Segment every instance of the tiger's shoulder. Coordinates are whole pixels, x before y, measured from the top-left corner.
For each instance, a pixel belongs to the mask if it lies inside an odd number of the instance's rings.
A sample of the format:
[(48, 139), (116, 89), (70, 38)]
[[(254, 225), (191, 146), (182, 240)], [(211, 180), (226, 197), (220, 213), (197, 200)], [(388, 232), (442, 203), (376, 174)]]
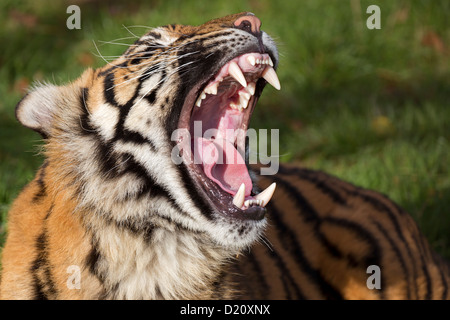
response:
[(449, 263), (434, 252), (410, 214), (385, 195), (375, 191), (359, 187), (324, 172), (283, 164), (276, 175), (260, 177), (259, 184), (262, 189), (275, 182), (278, 186), (268, 208), (269, 225), (265, 237), (244, 256), (237, 266), (238, 272), (247, 276), (239, 278), (245, 288), (243, 292), (250, 293), (252, 297), (263, 299), (449, 299), (450, 272)]

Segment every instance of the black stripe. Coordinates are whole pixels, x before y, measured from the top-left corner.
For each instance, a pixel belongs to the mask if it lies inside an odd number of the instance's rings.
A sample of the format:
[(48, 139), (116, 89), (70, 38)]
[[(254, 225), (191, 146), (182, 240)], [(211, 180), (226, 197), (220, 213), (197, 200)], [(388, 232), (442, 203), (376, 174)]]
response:
[[(144, 81), (148, 79), (153, 75), (154, 75), (154, 72), (160, 69), (160, 65), (159, 67), (158, 63), (155, 63), (142, 72), (142, 74), (139, 79), (142, 81)], [(163, 82), (164, 80), (165, 75), (165, 70), (161, 68), (161, 72), (164, 72), (164, 73), (163, 77), (162, 75), (160, 81)]]
[(114, 82), (111, 78), (115, 76), (111, 73), (105, 77), (105, 99), (114, 106), (119, 107), (119, 118), (117, 123), (115, 127), (115, 136), (108, 142), (111, 143), (120, 140), (124, 142), (133, 142), (139, 144), (145, 144), (149, 146), (150, 150), (157, 151), (157, 149), (153, 141), (145, 137), (141, 134), (135, 131), (133, 131), (124, 127), (125, 122), (130, 111), (134, 104), (134, 102), (138, 96), (142, 84), (140, 81), (137, 87), (132, 98), (124, 105), (119, 106), (115, 99), (114, 94), (114, 87), (108, 93), (106, 88)]
[(189, 196), (196, 206), (208, 220), (214, 220), (213, 213), (214, 209), (210, 207), (204, 198), (197, 192), (197, 188), (195, 183), (192, 179), (185, 164), (181, 163), (178, 167), (180, 171), (180, 176), (182, 180), (183, 184), (184, 190), (190, 191)]
[(89, 135), (90, 135), (96, 132), (95, 128), (91, 125), (89, 118), (89, 112), (88, 107), (86, 104), (89, 94), (89, 89), (87, 88), (82, 88), (79, 102), (82, 113), (80, 117), (80, 132), (82, 136)]
[[(367, 243), (372, 249), (364, 263), (367, 268), (367, 263), (380, 265), (381, 261), (380, 246), (376, 238), (369, 233), (364, 227), (350, 221), (341, 220), (329, 217), (320, 218), (317, 213), (311, 205), (300, 192), (300, 191), (288, 182), (282, 179), (278, 175), (271, 178), (278, 184), (283, 187), (291, 197), (295, 203), (305, 222), (312, 223), (313, 230), (323, 246), (327, 249), (330, 254), (338, 258), (342, 258), (345, 257), (351, 265), (357, 265), (361, 266), (361, 262), (358, 262), (356, 258), (352, 256), (346, 255), (340, 251), (335, 245), (330, 242), (320, 230), (321, 222), (338, 224), (343, 227), (349, 228), (358, 233), (360, 238)], [(318, 284), (322, 291), (327, 292), (324, 288), (328, 285), (336, 296), (340, 296), (336, 289), (332, 287), (321, 279)], [(310, 269), (309, 272), (317, 279), (321, 278), (320, 272)], [(379, 293), (383, 296), (383, 291)]]
[[(409, 258), (412, 264), (413, 279), (417, 279), (417, 271), (415, 265), (415, 261), (410, 247), (403, 234), (402, 229), (395, 213), (385, 204), (379, 200), (370, 195), (365, 193), (366, 189), (354, 186), (355, 190), (351, 190), (345, 187), (342, 188), (349, 194), (360, 199), (369, 204), (377, 211), (386, 213), (391, 221), (394, 227), (395, 232), (400, 239), (399, 243), (403, 244), (407, 252)], [(380, 196), (391, 203), (393, 203), (387, 197), (379, 193), (376, 194)]]
[(365, 268), (370, 265), (376, 265), (380, 266), (382, 260), (381, 247), (376, 237), (367, 229), (363, 226), (354, 221), (347, 219), (333, 217), (329, 216), (324, 218), (323, 221), (324, 223), (333, 224), (342, 228), (348, 229), (348, 231), (357, 234), (359, 240), (365, 242), (371, 248), (361, 262), (356, 262), (356, 265), (361, 266)]
[(55, 284), (53, 280), (52, 272), (50, 262), (48, 259), (48, 253), (47, 249), (48, 245), (47, 231), (46, 230), (45, 223), (49, 216), (53, 208), (53, 204), (48, 211), (44, 220), (44, 224), (42, 233), (37, 237), (35, 247), (36, 245), (36, 249), (37, 255), (30, 268), (33, 280), (34, 292), (34, 299), (41, 300), (47, 300), (48, 298), (52, 298), (56, 299), (58, 295)]
[(131, 142), (141, 145), (146, 144), (152, 152), (156, 152), (158, 150), (157, 149), (153, 141), (143, 136), (138, 132), (129, 130), (124, 128), (121, 132), (117, 131), (117, 133), (115, 137), (111, 142), (115, 142), (116, 140), (120, 140), (126, 143), (127, 142)]
[[(286, 290), (286, 298), (289, 300), (295, 299), (299, 299), (303, 300), (307, 298), (301, 288), (296, 283), (294, 278), (287, 267), (281, 256), (274, 250), (268, 252), (272, 260), (275, 260), (276, 266), (280, 269), (282, 276), (282, 281), (283, 285)], [(274, 208), (273, 212), (278, 213)]]
[(442, 257), (433, 251), (431, 251), (431, 253), (433, 260), (437, 267), (438, 271), (440, 275), (442, 288), (443, 289), (441, 297), (442, 300), (446, 299), (450, 299), (447, 297), (448, 291), (448, 281), (450, 280), (449, 275), (450, 277), (450, 263)]
[(150, 243), (152, 238), (153, 233), (155, 229), (155, 226), (150, 222), (139, 222), (127, 220), (123, 221), (116, 221), (115, 224), (117, 228), (127, 230), (137, 236), (142, 236), (147, 243)]
[(321, 219), (316, 211), (305, 197), (301, 193), (298, 189), (289, 182), (283, 179), (279, 176), (274, 176), (273, 180), (287, 190), (296, 204), (299, 211), (306, 222), (313, 223), (312, 228), (316, 236), (327, 250), (332, 255), (336, 258), (343, 258), (343, 255), (336, 246), (329, 241), (320, 230)]
[[(103, 70), (98, 73), (98, 76), (104, 76), (114, 71), (115, 69), (120, 68), (120, 69), (127, 68), (127, 66), (128, 60), (124, 60), (126, 61), (119, 63), (121, 64), (114, 65)], [(126, 51), (128, 52), (131, 48), (130, 48)]]
[(86, 257), (85, 261), (85, 265), (87, 266), (90, 273), (94, 275), (99, 279), (102, 284), (104, 281), (103, 277), (101, 277), (99, 272), (98, 271), (98, 264), (101, 259), (101, 255), (96, 245), (92, 244), (91, 245), (91, 249)]
[(129, 160), (125, 162), (126, 168), (123, 173), (132, 173), (136, 175), (138, 179), (144, 179), (144, 185), (141, 190), (140, 193), (134, 196), (136, 198), (141, 198), (144, 196), (157, 197), (161, 197), (168, 201), (176, 210), (186, 216), (191, 216), (183, 210), (177, 202), (171, 195), (169, 191), (165, 186), (159, 184), (148, 174), (146, 169), (140, 164), (136, 161), (133, 155), (129, 154), (123, 154)]
[[(410, 300), (411, 298), (411, 293), (410, 280), (411, 282), (409, 271), (403, 258), (402, 254), (395, 241), (391, 238), (389, 233), (381, 224), (376, 221), (375, 222), (372, 218), (372, 222), (383, 235), (383, 236), (389, 243), (391, 247), (397, 258), (396, 259), (400, 263), (402, 270), (402, 274), (405, 278), (406, 288), (407, 299)], [(413, 278), (414, 291), (416, 300), (418, 297), (418, 288), (416, 282), (415, 283), (416, 278)], [(415, 264), (416, 263), (412, 262), (413, 268), (415, 268)], [(383, 283), (381, 287), (384, 287)]]
[(301, 180), (305, 180), (310, 182), (313, 184), (325, 194), (332, 198), (333, 201), (342, 205), (347, 205), (346, 199), (341, 196), (336, 190), (332, 188), (332, 185), (330, 185), (329, 181), (325, 181), (330, 177), (327, 175), (323, 175), (327, 178), (320, 178), (319, 176), (323, 172), (306, 169), (301, 168), (293, 167), (280, 166), (278, 173), (286, 175), (297, 175)]
[[(357, 263), (357, 265), (366, 268), (371, 265), (382, 266), (382, 260), (381, 247), (376, 237), (371, 232), (359, 224), (353, 221), (347, 219), (332, 217), (325, 217), (323, 222), (336, 225), (342, 228), (345, 228), (352, 232), (357, 234), (359, 239), (367, 244), (371, 248), (364, 258), (362, 262)], [(384, 276), (381, 272), (381, 281), (382, 283), (381, 290), (377, 290), (376, 293), (379, 294), (381, 299), (384, 299), (384, 288), (383, 284), (386, 281), (383, 281)]]
[(129, 59), (129, 64), (133, 65), (137, 65), (138, 64), (143, 63), (143, 60), (152, 58), (152, 57), (154, 54), (153, 50), (149, 47), (146, 48), (146, 49), (139, 51), (133, 52), (133, 57), (130, 61)]
[(114, 73), (110, 72), (105, 75), (104, 82), (104, 89), (103, 91), (105, 100), (110, 104), (117, 107), (119, 105), (115, 98), (115, 92)]
[[(167, 74), (165, 69), (160, 70), (161, 77), (157, 84), (150, 92), (145, 95), (145, 99), (149, 102), (150, 105), (153, 105), (156, 100), (157, 95), (160, 89), (165, 82), (166, 80), (166, 76)], [(142, 82), (146, 80), (150, 77), (152, 76), (154, 71), (158, 70), (159, 66), (155, 65), (147, 69), (140, 78)]]
[(103, 258), (98, 248), (98, 244), (92, 235), (91, 242), (91, 248), (85, 259), (84, 263), (87, 268), (92, 275), (100, 282), (101, 286), (101, 290), (97, 299), (99, 300), (103, 300), (107, 298), (108, 293), (105, 288), (105, 284), (106, 276), (99, 270), (99, 266), (102, 262)]
[(431, 258), (434, 264), (435, 265), (440, 277), (440, 284), (442, 288), (441, 300), (449, 299), (449, 297), (447, 297), (448, 291), (448, 282), (450, 279), (450, 263), (442, 257), (428, 247), (430, 251)]
[[(267, 207), (271, 214), (272, 219), (277, 227), (277, 230), (282, 243), (286, 246), (293, 255), (296, 261), (300, 266), (301, 268), (318, 287), (323, 296), (330, 299), (342, 299), (340, 292), (325, 280), (320, 271), (312, 267), (309, 262), (300, 243), (299, 242), (295, 231), (287, 225), (280, 219), (281, 215), (271, 202)], [(297, 288), (299, 296), (304, 296), (301, 292), (299, 287)]]
[(35, 244), (38, 254), (32, 265), (30, 269), (32, 276), (33, 280), (34, 298), (36, 300), (48, 300), (47, 294), (44, 290), (44, 285), (39, 277), (38, 273), (42, 266), (44, 262), (45, 256), (44, 251), (45, 253), (45, 246), (46, 238), (44, 233), (41, 233), (36, 240), (36, 244)]
[[(261, 273), (263, 272), (258, 261), (257, 261), (255, 256), (253, 252), (250, 252), (244, 259), (250, 263), (254, 272), (259, 279), (255, 279), (255, 289), (253, 285), (253, 281), (248, 287), (247, 285), (247, 290), (246, 294), (253, 296), (252, 293), (256, 289), (263, 299), (267, 299), (267, 295), (270, 289), (265, 276)], [(248, 276), (242, 271), (240, 272), (241, 279)], [(238, 262), (237, 264), (238, 268), (240, 265)], [(248, 281), (242, 280), (248, 283)], [(256, 288), (256, 283), (258, 285)]]
[(47, 195), (45, 181), (45, 172), (48, 165), (48, 160), (46, 160), (41, 167), (37, 181), (37, 184), (39, 188), (37, 193), (33, 196), (32, 201), (33, 202), (38, 202), (42, 200)]
[[(433, 255), (429, 250), (429, 246), (428, 243), (424, 243), (424, 238), (421, 234), (416, 224), (413, 221), (415, 229), (410, 233), (413, 238), (417, 248), (419, 251), (420, 260), (421, 264), (421, 269), (426, 278), (427, 288), (424, 299), (430, 300), (433, 296), (433, 286), (431, 282), (431, 278), (426, 261), (425, 262), (426, 257), (434, 262)], [(442, 277), (442, 271), (440, 270), (441, 275)]]
[[(161, 34), (157, 32), (151, 31), (147, 33), (143, 36), (149, 36), (155, 39), (161, 39)], [(140, 42), (144, 43), (144, 41), (139, 41), (139, 40), (134, 43), (138, 44), (142, 43)], [(149, 40), (145, 40), (145, 43), (149, 42), (147, 41)]]

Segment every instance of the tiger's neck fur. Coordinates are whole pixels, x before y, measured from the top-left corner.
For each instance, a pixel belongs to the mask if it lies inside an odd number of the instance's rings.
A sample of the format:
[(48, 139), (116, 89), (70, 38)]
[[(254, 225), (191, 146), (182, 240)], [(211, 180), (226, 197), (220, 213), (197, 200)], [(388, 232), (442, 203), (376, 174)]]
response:
[(160, 226), (149, 226), (140, 231), (108, 222), (101, 218), (93, 216), (87, 224), (89, 230), (102, 230), (92, 234), (92, 244), (88, 266), (102, 284), (101, 298), (124, 299), (189, 299), (230, 298), (230, 294), (222, 290), (216, 291), (225, 268), (228, 254), (210, 243), (202, 241), (201, 237), (186, 231), (181, 231), (171, 227), (167, 228)]
[[(33, 205), (24, 210), (20, 196), (13, 210), (23, 210), (28, 214), (32, 213), (40, 217), (39, 224), (25, 231), (23, 240), (31, 246), (37, 246), (37, 255), (31, 256), (22, 251), (13, 253), (16, 259), (29, 265), (36, 275), (28, 279), (20, 279), (10, 292), (2, 292), (2, 298), (75, 299), (190, 299), (231, 298), (231, 288), (221, 284), (221, 280), (231, 253), (204, 239), (203, 235), (180, 229), (176, 226), (161, 220), (155, 219), (139, 223), (117, 222), (97, 208), (81, 208), (74, 193), (76, 187), (61, 177), (60, 164), (52, 163), (50, 159), (44, 163), (33, 182), (27, 187), (27, 191), (37, 196)], [(79, 288), (75, 288), (70, 266), (80, 271)], [(33, 292), (34, 296), (21, 295), (21, 291), (25, 294)], [(48, 184), (48, 181), (58, 181), (59, 184)], [(59, 256), (53, 256), (50, 252), (58, 252)]]

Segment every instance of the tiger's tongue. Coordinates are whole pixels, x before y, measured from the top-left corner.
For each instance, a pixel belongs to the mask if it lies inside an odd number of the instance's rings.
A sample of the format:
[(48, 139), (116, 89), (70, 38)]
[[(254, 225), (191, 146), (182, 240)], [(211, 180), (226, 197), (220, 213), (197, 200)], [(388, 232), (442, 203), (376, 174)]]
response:
[(244, 160), (232, 143), (225, 139), (218, 138), (212, 141), (201, 137), (196, 137), (196, 148), (194, 148), (195, 158), (197, 162), (202, 164), (205, 175), (216, 183), (225, 191), (233, 195), (235, 195), (242, 183), (244, 183), (246, 192), (244, 196), (250, 196), (252, 188), (252, 183)]

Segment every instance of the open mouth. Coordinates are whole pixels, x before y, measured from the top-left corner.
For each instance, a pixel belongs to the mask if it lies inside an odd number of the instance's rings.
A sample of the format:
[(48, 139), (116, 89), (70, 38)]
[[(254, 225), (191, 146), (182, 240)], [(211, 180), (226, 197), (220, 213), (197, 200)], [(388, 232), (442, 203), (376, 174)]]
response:
[(275, 183), (258, 194), (248, 171), (248, 161), (246, 157), (246, 134), (252, 112), (266, 81), (279, 90), (280, 84), (273, 66), (272, 60), (268, 54), (252, 53), (246, 53), (230, 60), (211, 78), (191, 90), (182, 109), (179, 121), (179, 129), (185, 129), (185, 134), (178, 138), (177, 145), (184, 162), (188, 167), (191, 175), (209, 203), (223, 214), (240, 219), (260, 220), (264, 218), (265, 212), (265, 207), (270, 200), (275, 190)]

